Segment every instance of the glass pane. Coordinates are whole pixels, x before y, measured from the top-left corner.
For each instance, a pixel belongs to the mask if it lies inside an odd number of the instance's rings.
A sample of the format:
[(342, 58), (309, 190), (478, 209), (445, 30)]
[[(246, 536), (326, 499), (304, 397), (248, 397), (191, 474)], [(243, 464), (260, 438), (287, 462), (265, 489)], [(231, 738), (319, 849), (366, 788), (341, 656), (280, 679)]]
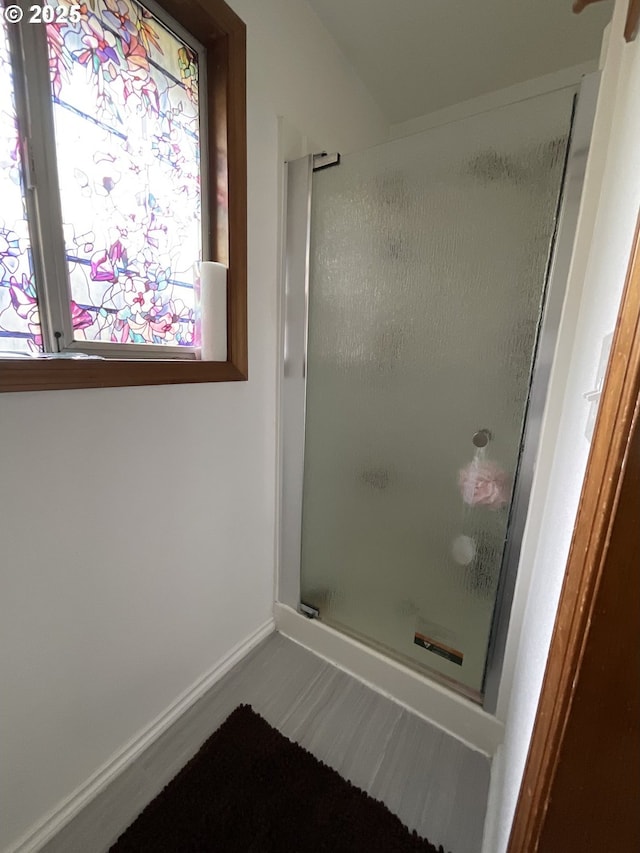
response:
[(26, 211), (24, 199), (24, 189), (14, 95), (13, 79), (10, 62), (6, 25), (0, 14), (0, 260), (0, 352), (32, 353), (42, 350), (42, 341)]
[[(481, 689), (515, 471), (517, 463), (572, 109), (572, 92), (564, 91), (512, 105), (342, 158), (342, 165), (316, 173), (313, 186), (309, 337), (302, 559), (302, 600), (319, 608), (322, 620), (363, 639), (416, 669), (436, 672), (477, 696)], [(492, 436), (485, 448), (474, 447), (473, 435), (485, 428)]]
[(195, 264), (201, 257), (200, 165), (197, 55), (135, 0), (100, 0), (93, 9), (85, 5), (78, 23), (62, 22), (47, 26), (53, 95), (56, 144), (67, 257), (70, 277), (76, 338), (123, 343), (193, 345)]

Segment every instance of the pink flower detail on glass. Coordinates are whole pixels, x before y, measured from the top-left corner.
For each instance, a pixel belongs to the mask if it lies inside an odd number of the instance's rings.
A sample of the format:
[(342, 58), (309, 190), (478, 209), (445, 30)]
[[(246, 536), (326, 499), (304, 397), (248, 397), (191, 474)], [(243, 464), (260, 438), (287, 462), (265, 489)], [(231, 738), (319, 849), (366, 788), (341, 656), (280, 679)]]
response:
[[(30, 288), (28, 279), (23, 275), (21, 285), (12, 277), (10, 288), (11, 301), (17, 315), (28, 322), (30, 331), (33, 337), (33, 341), (37, 349), (42, 349), (43, 340), (40, 328), (37, 299), (28, 292)], [(75, 301), (71, 300), (70, 304), (72, 321), (72, 327), (74, 331), (85, 329), (93, 323), (93, 318), (87, 310), (79, 306)]]
[(112, 259), (106, 251), (98, 251), (93, 254), (90, 264), (91, 273), (90, 273), (92, 281), (99, 281), (116, 282), (118, 278), (113, 266)]
[(49, 64), (49, 69), (53, 92), (56, 97), (60, 97), (63, 79), (66, 81), (70, 80), (69, 71), (73, 64), (73, 60), (64, 40), (64, 36), (62, 30), (65, 25), (61, 24), (46, 24), (48, 42)]
[(118, 54), (116, 37), (112, 33), (105, 30), (96, 16), (80, 21), (83, 33), (82, 40), (85, 49), (78, 53), (77, 61), (84, 65), (91, 63), (94, 71), (98, 71), (102, 63), (106, 64), (109, 60), (119, 65), (120, 61)]
[(103, 0), (106, 10), (103, 14), (108, 23), (117, 28), (123, 40), (127, 43), (130, 39), (132, 34), (136, 34), (137, 30), (135, 24), (131, 21), (129, 13), (129, 8), (123, 0)]
[(475, 459), (460, 471), (458, 480), (464, 502), (471, 506), (486, 506), (492, 509), (499, 509), (503, 507), (509, 502), (510, 488), (510, 481), (508, 475), (494, 461), (479, 459)]
[(71, 300), (70, 302), (72, 318), (72, 326), (74, 330), (81, 330), (91, 326), (93, 322), (93, 318), (89, 311), (77, 305), (75, 301)]

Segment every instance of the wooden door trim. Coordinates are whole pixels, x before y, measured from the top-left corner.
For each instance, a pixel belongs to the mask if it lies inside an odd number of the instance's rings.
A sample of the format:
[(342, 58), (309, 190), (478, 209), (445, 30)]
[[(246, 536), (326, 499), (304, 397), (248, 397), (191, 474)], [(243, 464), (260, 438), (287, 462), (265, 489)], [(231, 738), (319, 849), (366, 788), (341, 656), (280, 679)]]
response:
[(535, 853), (540, 839), (558, 760), (580, 670), (591, 618), (606, 558), (610, 532), (615, 515), (640, 391), (640, 215), (637, 224), (619, 313), (584, 482), (530, 747), (511, 832), (508, 853)]

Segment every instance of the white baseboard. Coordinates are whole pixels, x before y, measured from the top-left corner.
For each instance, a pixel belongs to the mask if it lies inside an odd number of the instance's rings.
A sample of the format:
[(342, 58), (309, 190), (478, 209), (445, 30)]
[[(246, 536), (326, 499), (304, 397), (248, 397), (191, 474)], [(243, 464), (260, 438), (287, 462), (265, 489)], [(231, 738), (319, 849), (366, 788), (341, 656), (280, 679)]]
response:
[(328, 660), (373, 688), (426, 719), (476, 750), (492, 757), (503, 740), (504, 724), (471, 701), (428, 679), (357, 641), (315, 620), (307, 619), (288, 606), (276, 602), (275, 609), (275, 622), (278, 631), (318, 655)]
[(42, 819), (15, 843), (6, 848), (5, 853), (32, 853), (38, 850), (51, 839), (91, 801), (182, 715), (190, 707), (257, 645), (275, 630), (275, 619), (271, 618), (245, 639), (232, 648), (213, 668), (184, 692), (143, 730), (131, 740), (81, 786)]

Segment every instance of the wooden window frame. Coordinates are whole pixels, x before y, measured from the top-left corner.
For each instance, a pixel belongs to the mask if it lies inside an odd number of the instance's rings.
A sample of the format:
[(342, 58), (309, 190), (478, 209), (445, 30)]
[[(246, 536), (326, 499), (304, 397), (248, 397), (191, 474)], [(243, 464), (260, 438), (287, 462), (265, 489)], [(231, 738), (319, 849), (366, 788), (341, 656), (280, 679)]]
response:
[[(206, 190), (209, 202), (211, 259), (228, 265), (227, 298), (227, 361), (124, 359), (55, 359), (46, 360), (0, 359), (0, 392), (215, 382), (242, 381), (248, 378), (247, 306), (247, 162), (246, 139), (246, 28), (244, 23), (223, 0), (160, 0), (161, 7), (186, 29), (194, 34), (207, 50), (207, 81), (209, 181)], [(219, 189), (225, 190), (228, 202), (226, 211), (220, 209), (217, 199)]]

